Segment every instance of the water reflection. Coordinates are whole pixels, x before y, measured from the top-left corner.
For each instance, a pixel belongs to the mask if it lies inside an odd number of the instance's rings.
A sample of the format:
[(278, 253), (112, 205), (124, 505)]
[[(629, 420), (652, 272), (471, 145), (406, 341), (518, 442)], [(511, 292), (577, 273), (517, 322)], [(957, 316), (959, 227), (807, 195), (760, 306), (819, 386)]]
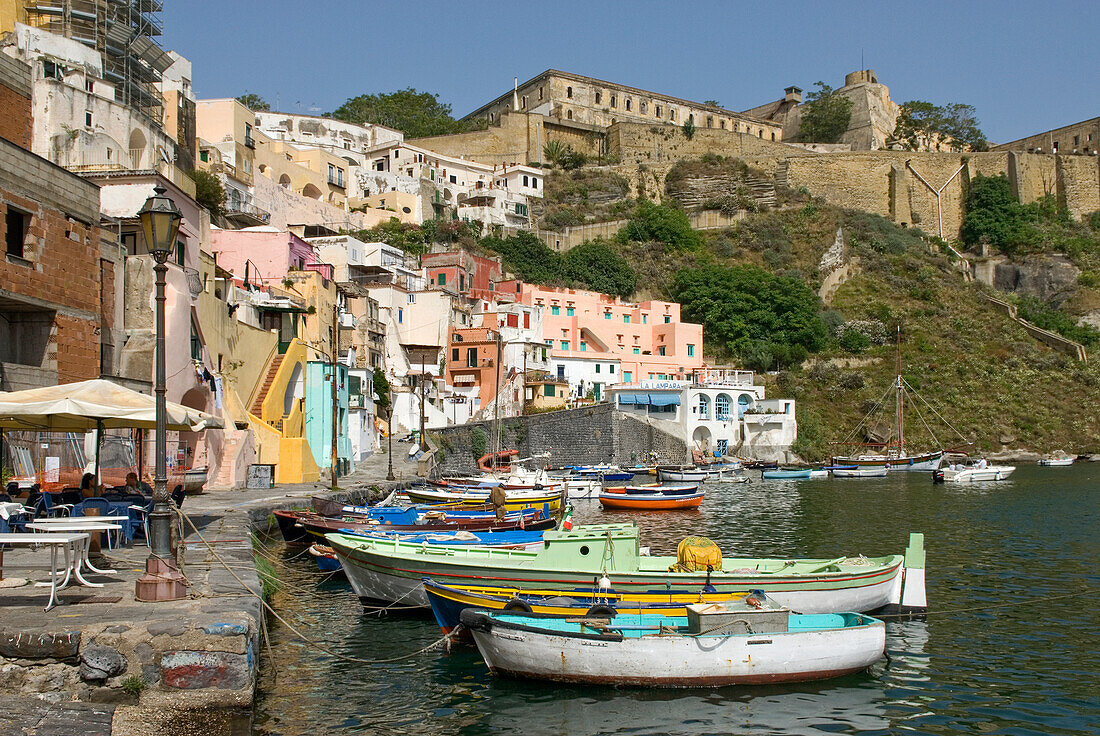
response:
[[(1100, 623), (1094, 596), (1045, 600), (1032, 606), (988, 608), (1010, 602), (1044, 599), (1100, 585), (1100, 550), (1094, 530), (1098, 506), (1091, 466), (1064, 469), (1055, 476), (1036, 468), (1019, 468), (1010, 483), (991, 488), (935, 486), (923, 475), (870, 479), (710, 486), (700, 511), (644, 514), (600, 511), (598, 504), (580, 502), (576, 515), (578, 522), (635, 519), (655, 554), (670, 554), (683, 536), (702, 535), (716, 539), (728, 554), (782, 556), (882, 555), (903, 550), (909, 530), (926, 532), (929, 600), (934, 613), (926, 621), (889, 621), (886, 660), (860, 675), (816, 684), (686, 691), (563, 687), (490, 678), (475, 649), (461, 647), (448, 656), (435, 650), (393, 663), (353, 666), (298, 643), (281, 625), (272, 627), (279, 679), (272, 683), (273, 668), (265, 661), (255, 727), (259, 734), (398, 733), (421, 734), (848, 733), (871, 734), (913, 733), (1100, 734), (1100, 683), (1093, 660)], [(288, 584), (276, 601), (282, 615), (345, 654), (376, 660), (407, 655), (439, 638), (435, 624), (420, 616), (365, 616), (345, 582), (322, 582), (309, 560), (288, 550), (281, 572)]]

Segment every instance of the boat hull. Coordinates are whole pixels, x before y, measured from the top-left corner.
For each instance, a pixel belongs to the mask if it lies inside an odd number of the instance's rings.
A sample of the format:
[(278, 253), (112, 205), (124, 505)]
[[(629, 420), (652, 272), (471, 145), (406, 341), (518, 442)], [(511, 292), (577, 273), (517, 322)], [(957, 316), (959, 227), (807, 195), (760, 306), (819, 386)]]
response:
[(966, 468), (959, 470), (944, 469), (940, 471), (944, 482), (962, 483), (975, 482), (988, 482), (1005, 480), (1010, 477), (1015, 470), (1015, 466), (990, 466), (985, 468)]
[(1075, 463), (1075, 458), (1068, 457), (1066, 458), (1051, 458), (1049, 459), (1045, 458), (1038, 461), (1039, 466), (1054, 467), (1060, 467), (1071, 466)]
[[(885, 645), (885, 626), (880, 620), (862, 617), (863, 624), (831, 629), (720, 636), (661, 635), (632, 637), (610, 634), (588, 634), (564, 635), (539, 627), (539, 620), (513, 616), (490, 616), (481, 612), (468, 611), (462, 619), (472, 630), (474, 640), (491, 671), (499, 675), (580, 684), (619, 685), (659, 687), (705, 687), (800, 682), (832, 678), (865, 670), (882, 657)], [(841, 618), (857, 614), (839, 614), (820, 618)], [(631, 617), (616, 616), (613, 622)]]
[[(404, 605), (427, 606), (422, 579), (428, 576), (446, 585), (494, 585), (528, 589), (554, 588), (581, 589), (593, 586), (593, 581), (606, 573), (617, 591), (642, 592), (664, 589), (676, 593), (698, 593), (709, 583), (718, 593), (746, 593), (759, 588), (779, 603), (800, 612), (873, 611), (897, 601), (902, 588), (903, 560), (900, 555), (835, 565), (837, 561), (817, 560), (794, 562), (778, 560), (723, 559), (724, 572), (668, 572), (668, 567), (677, 560), (673, 557), (649, 557), (645, 566), (615, 557), (609, 562), (599, 552), (603, 542), (597, 535), (591, 543), (594, 553), (579, 558), (547, 557), (551, 541), (543, 551), (531, 552), (478, 549), (428, 548), (396, 542), (365, 540), (338, 534), (328, 534), (326, 544), (333, 547), (356, 594), (365, 602), (400, 602)], [(546, 532), (546, 535), (566, 535), (571, 532)], [(621, 539), (616, 545), (631, 543)]]
[(768, 470), (762, 471), (762, 478), (766, 480), (787, 480), (810, 479), (812, 476), (812, 471), (808, 469), (804, 470)]
[[(411, 500), (418, 503), (457, 503), (463, 505), (469, 505), (480, 506), (487, 503), (489, 490), (460, 493), (455, 493), (443, 491), (431, 491), (410, 489), (405, 492)], [(547, 514), (561, 509), (561, 494), (552, 491), (534, 493), (528, 492), (510, 493), (506, 495), (505, 508), (510, 511), (514, 511), (526, 508), (534, 508), (541, 509)]]
[(832, 465), (880, 466), (885, 464), (889, 471), (926, 472), (934, 471), (939, 468), (945, 456), (943, 450), (915, 455), (904, 455), (900, 457), (891, 457), (883, 455), (850, 457), (832, 457)]
[(698, 483), (703, 482), (708, 479), (709, 473), (705, 470), (678, 470), (659, 468), (657, 470), (657, 476), (660, 482), (681, 482)]
[(839, 478), (855, 478), (878, 477), (884, 477), (888, 475), (888, 470), (886, 466), (858, 466), (854, 468), (835, 468), (831, 471), (834, 477)]
[(604, 493), (599, 496), (600, 503), (606, 509), (641, 510), (665, 510), (694, 509), (700, 506), (705, 494), (700, 492), (681, 494), (668, 494), (649, 492), (642, 493)]

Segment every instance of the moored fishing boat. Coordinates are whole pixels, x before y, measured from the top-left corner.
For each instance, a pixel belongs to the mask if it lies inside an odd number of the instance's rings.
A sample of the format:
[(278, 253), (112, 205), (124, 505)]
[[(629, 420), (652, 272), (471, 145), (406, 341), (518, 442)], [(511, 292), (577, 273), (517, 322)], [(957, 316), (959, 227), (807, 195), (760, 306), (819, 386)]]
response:
[(659, 466), (657, 469), (657, 477), (660, 482), (674, 482), (679, 483), (684, 482), (697, 483), (706, 481), (709, 475), (707, 469), (697, 468), (665, 467)]
[(957, 483), (1001, 481), (1008, 479), (1015, 470), (1015, 466), (1003, 466), (986, 464), (984, 460), (976, 463), (964, 465), (954, 465), (938, 469), (933, 476), (933, 482), (946, 482)]
[[(509, 510), (517, 510), (523, 508), (540, 508), (549, 513), (561, 509), (561, 493), (549, 490), (533, 490), (529, 491), (508, 491), (506, 495), (505, 508)], [(488, 499), (488, 489), (483, 491), (475, 490), (458, 493), (438, 490), (408, 489), (406, 493), (411, 501), (422, 503), (435, 503), (448, 502), (463, 505), (484, 505)]]
[(781, 468), (773, 470), (762, 470), (762, 478), (766, 480), (785, 480), (808, 479), (812, 478), (812, 470), (808, 468), (801, 469), (795, 468)]
[(1060, 450), (1043, 457), (1038, 461), (1038, 465), (1049, 467), (1061, 467), (1074, 465), (1075, 460), (1075, 456), (1069, 455)]
[(671, 495), (677, 495), (695, 493), (699, 488), (699, 484), (690, 484), (668, 485), (657, 483), (638, 486), (616, 486), (603, 489), (607, 493), (643, 494), (650, 493), (661, 493)]
[(282, 537), (287, 544), (307, 543), (328, 533), (346, 529), (356, 532), (383, 529), (411, 532), (459, 530), (477, 532), (550, 529), (556, 524), (554, 518), (540, 509), (525, 509), (507, 513), (503, 519), (498, 520), (492, 511), (468, 512), (467, 516), (458, 510), (427, 510), (386, 508), (393, 513), (374, 516), (348, 513), (335, 517), (327, 517), (306, 511), (273, 510), (273, 514), (278, 524)]
[[(406, 532), (382, 528), (350, 533), (366, 539), (391, 540), (414, 544), (459, 547), (473, 546), (504, 549), (532, 549), (542, 546), (542, 531), (534, 531), (469, 532), (464, 530), (440, 531)], [(339, 533), (349, 533), (346, 529)]]
[(602, 576), (608, 576), (617, 591), (638, 592), (664, 589), (674, 592), (696, 592), (709, 583), (718, 592), (744, 592), (759, 588), (781, 603), (801, 612), (871, 611), (888, 605), (918, 611), (925, 607), (923, 535), (912, 533), (906, 554), (880, 557), (842, 556), (832, 559), (725, 558), (721, 571), (682, 567), (678, 556), (643, 556), (637, 526), (623, 523), (580, 526), (544, 532), (543, 546), (534, 552), (472, 548), (425, 547), (391, 540), (372, 540), (330, 533), (324, 539), (336, 552), (357, 595), (364, 601), (400, 601), (408, 605), (427, 605), (421, 578), (429, 577), (448, 584), (485, 585), (508, 585), (523, 589), (554, 587), (585, 588)]
[(810, 479), (813, 480), (828, 479), (830, 470), (823, 468), (816, 468), (811, 470), (810, 475)]
[(668, 510), (697, 509), (701, 504), (706, 492), (698, 491), (686, 493), (668, 493), (647, 491), (640, 493), (623, 492), (619, 493), (600, 493), (599, 500), (604, 509), (631, 510)]
[(888, 473), (888, 469), (885, 464), (879, 465), (869, 465), (832, 466), (831, 471), (835, 478), (855, 478), (878, 477), (885, 477)]
[(883, 657), (885, 645), (885, 623), (862, 613), (792, 614), (788, 609), (756, 608), (744, 602), (756, 598), (752, 597), (728, 604), (699, 604), (688, 607), (688, 617), (622, 614), (606, 618), (563, 618), (469, 609), (462, 612), (460, 620), (470, 631), (487, 665), (494, 674), (581, 684), (607, 684), (661, 687), (705, 687), (811, 681), (841, 676), (865, 669)]
[(686, 616), (686, 606), (699, 603), (720, 603), (745, 597), (746, 593), (709, 593), (705, 591), (677, 593), (662, 590), (634, 593), (598, 588), (598, 583), (582, 590), (550, 589), (524, 590), (506, 586), (464, 585), (460, 586), (448, 585), (426, 578), (423, 583), (432, 611), (444, 634), (449, 633), (458, 625), (461, 612), (468, 608), (522, 612), (553, 616), (612, 615), (616, 613), (640, 615)]

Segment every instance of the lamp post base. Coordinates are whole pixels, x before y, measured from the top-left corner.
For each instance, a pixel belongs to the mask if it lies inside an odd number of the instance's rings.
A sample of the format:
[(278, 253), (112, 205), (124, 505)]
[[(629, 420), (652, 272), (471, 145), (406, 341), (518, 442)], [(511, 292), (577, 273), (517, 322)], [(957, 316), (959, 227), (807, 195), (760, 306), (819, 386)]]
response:
[(135, 599), (142, 602), (161, 602), (178, 600), (186, 597), (187, 593), (184, 578), (175, 567), (174, 561), (150, 555), (146, 561), (146, 572), (136, 581), (135, 590)]

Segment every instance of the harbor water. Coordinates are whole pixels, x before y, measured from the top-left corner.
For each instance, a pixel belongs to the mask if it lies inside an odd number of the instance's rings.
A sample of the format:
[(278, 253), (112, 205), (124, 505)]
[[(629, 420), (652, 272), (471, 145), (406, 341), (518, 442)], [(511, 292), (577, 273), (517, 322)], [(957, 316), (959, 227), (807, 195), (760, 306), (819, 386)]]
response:
[[(271, 650), (265, 653), (254, 727), (256, 734), (690, 734), (731, 733), (758, 734), (1100, 734), (1100, 674), (1098, 669), (1100, 562), (1100, 463), (1062, 468), (1020, 467), (1008, 482), (967, 485), (933, 485), (928, 474), (895, 473), (886, 478), (803, 481), (761, 481), (759, 471), (747, 471), (751, 484), (706, 484), (707, 496), (700, 511), (602, 512), (597, 501), (577, 502), (576, 523), (636, 520), (654, 554), (674, 554), (679, 539), (696, 534), (716, 540), (727, 555), (790, 557), (900, 554), (911, 530), (926, 534), (929, 615), (925, 621), (890, 621), (886, 658), (865, 673), (812, 684), (674, 691), (631, 688), (572, 687), (493, 678), (472, 646), (428, 651), (392, 663), (349, 664), (298, 640), (284, 625), (271, 621)], [(384, 615), (364, 611), (344, 579), (320, 576), (310, 556), (273, 540), (268, 551), (285, 583), (274, 602), (287, 621), (341, 654), (375, 661), (407, 656), (441, 637), (431, 615), (394, 610)]]

